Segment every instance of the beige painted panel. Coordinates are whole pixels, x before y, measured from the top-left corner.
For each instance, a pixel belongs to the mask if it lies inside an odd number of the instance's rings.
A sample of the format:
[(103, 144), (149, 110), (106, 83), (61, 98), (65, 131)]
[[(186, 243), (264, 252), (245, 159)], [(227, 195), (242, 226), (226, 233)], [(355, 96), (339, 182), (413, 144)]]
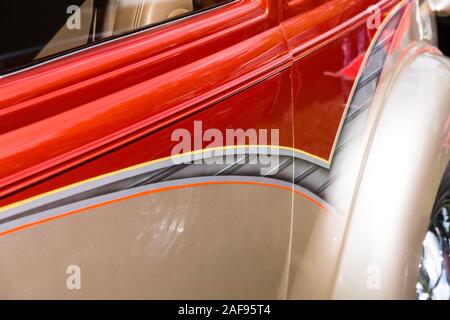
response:
[[(66, 299), (89, 298), (125, 299), (184, 298), (194, 299), (203, 298), (245, 298), (260, 299), (281, 297), (289, 245), (292, 194), (289, 190), (253, 185), (210, 185), (163, 192), (126, 200), (62, 218), (7, 235), (0, 238), (0, 298), (59, 298)], [(66, 285), (66, 267), (77, 264), (81, 269), (81, 290), (67, 290)]]
[(449, 150), (445, 146), (448, 136), (447, 120), (450, 116), (449, 94), (450, 90), (450, 60), (432, 53), (419, 53), (423, 47), (420, 43), (410, 49), (415, 54), (401, 64), (388, 96), (379, 98), (375, 103), (386, 101), (372, 141), (354, 205), (351, 219), (340, 263), (338, 276), (333, 297), (339, 299), (414, 299), (416, 293), (415, 286), (417, 282), (422, 244), (430, 218), (434, 200), (444, 171), (449, 161)]
[(336, 213), (323, 210), (316, 205), (302, 197), (296, 195), (294, 204), (293, 221), (293, 232), (290, 277), (288, 296), (289, 299), (330, 299), (334, 286), (334, 276), (336, 271), (338, 255), (343, 236), (344, 228), (344, 223), (343, 218)]

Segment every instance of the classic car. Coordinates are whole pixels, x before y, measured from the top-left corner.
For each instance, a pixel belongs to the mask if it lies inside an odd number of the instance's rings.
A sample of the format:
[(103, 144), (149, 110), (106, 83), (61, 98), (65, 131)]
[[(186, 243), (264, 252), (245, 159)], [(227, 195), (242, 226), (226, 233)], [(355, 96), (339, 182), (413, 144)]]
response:
[(2, 40), (0, 63), (0, 299), (450, 299), (450, 172), (450, 119), (449, 0), (39, 0), (31, 1), (3, 0), (0, 5)]

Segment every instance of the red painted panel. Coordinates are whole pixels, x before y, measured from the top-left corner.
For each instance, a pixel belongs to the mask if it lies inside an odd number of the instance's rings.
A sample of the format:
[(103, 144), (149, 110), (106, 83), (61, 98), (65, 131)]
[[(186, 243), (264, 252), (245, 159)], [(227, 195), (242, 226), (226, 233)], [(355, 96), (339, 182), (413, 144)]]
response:
[[(331, 137), (338, 119), (342, 114), (342, 105), (351, 85), (327, 74), (351, 69), (349, 62), (361, 52), (360, 44), (367, 45), (367, 38), (361, 39), (363, 33), (354, 28), (351, 20), (361, 8), (375, 1), (369, 0), (332, 0), (322, 4), (337, 4), (323, 15), (320, 1), (256, 0), (241, 0), (215, 10), (98, 46), (0, 80), (0, 192), (0, 206), (100, 174), (169, 155), (171, 147), (167, 140), (168, 132), (177, 126), (188, 125), (183, 119), (202, 120), (215, 127), (282, 128), (281, 145), (292, 146), (292, 96), (295, 100), (296, 147), (324, 157), (329, 153)], [(279, 9), (279, 3), (290, 4)], [(308, 135), (315, 129), (316, 136)], [(278, 24), (283, 18), (282, 29)]]
[[(280, 28), (271, 28), (276, 22), (265, 0), (255, 1), (244, 0), (170, 24), (93, 48), (0, 80), (0, 120), (2, 124), (0, 140), (0, 196), (4, 196), (96, 157), (170, 125), (182, 118), (206, 108), (264, 79), (289, 65), (289, 56)], [(110, 164), (109, 169), (116, 168), (116, 164)]]
[[(292, 111), (290, 86), (291, 82), (290, 73), (288, 69), (260, 83), (215, 105), (208, 109), (154, 133), (132, 142), (127, 145), (54, 177), (1, 200), (0, 205), (4, 205), (16, 201), (82, 180), (151, 160), (161, 158), (171, 154), (173, 146), (178, 143), (170, 140), (173, 131), (179, 128), (186, 128), (193, 134), (194, 121), (202, 121), (204, 131), (210, 128), (219, 128), (225, 136), (226, 128), (259, 129), (279, 129), (280, 145), (292, 146)], [(206, 147), (207, 142), (202, 146)]]
[(317, 156), (327, 161), (332, 157), (333, 148), (355, 78), (355, 66), (358, 67), (371, 41), (373, 34), (367, 27), (367, 20), (371, 13), (367, 9), (370, 5), (379, 4), (382, 12), (389, 10), (397, 1), (357, 0), (325, 0), (321, 1), (301, 0), (286, 0), (284, 9), (285, 20), (282, 24), (294, 60), (293, 69), (295, 144), (296, 148)]
[(319, 50), (298, 61), (294, 66), (293, 76), (295, 89), (294, 96), (294, 118), (296, 131), (295, 138), (295, 147), (328, 160), (331, 155), (332, 149), (344, 112), (355, 78), (347, 75), (346, 70), (359, 61), (366, 51), (371, 39), (364, 25), (363, 25)]
[[(265, 2), (244, 1), (235, 3), (192, 17), (146, 31), (83, 51), (39, 67), (0, 80), (0, 116), (2, 120), (1, 134), (76, 107), (184, 66), (240, 43), (268, 29), (274, 23), (266, 11)], [(231, 77), (235, 74), (231, 71)]]

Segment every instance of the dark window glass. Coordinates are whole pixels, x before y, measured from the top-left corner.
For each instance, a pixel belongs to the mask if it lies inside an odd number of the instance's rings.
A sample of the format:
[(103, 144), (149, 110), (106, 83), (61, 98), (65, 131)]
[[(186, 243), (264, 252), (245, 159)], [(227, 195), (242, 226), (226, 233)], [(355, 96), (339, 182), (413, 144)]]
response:
[(231, 0), (31, 0), (0, 0), (0, 26), (2, 42), (0, 46), (0, 73), (4, 74), (64, 53), (107, 39), (159, 24), (188, 15), (205, 10), (230, 1)]

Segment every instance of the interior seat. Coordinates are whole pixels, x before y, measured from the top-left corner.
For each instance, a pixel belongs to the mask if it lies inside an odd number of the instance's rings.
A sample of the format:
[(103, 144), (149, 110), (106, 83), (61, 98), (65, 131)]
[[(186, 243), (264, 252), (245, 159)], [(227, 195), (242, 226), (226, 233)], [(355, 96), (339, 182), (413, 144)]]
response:
[[(94, 18), (94, 12), (93, 8), (94, 4), (94, 0), (78, 1), (82, 2), (79, 13), (80, 15), (79, 20), (80, 24), (79, 28), (69, 29), (65, 23), (60, 28), (33, 59), (38, 59), (42, 58), (80, 46), (88, 44), (92, 22)], [(57, 8), (61, 10), (57, 12), (68, 18), (69, 16), (66, 12), (66, 8), (62, 6)]]
[[(39, 59), (80, 46), (85, 45), (97, 40), (131, 31), (175, 17), (193, 11), (193, 0), (88, 0), (83, 0), (80, 9), (80, 19), (81, 25), (79, 29), (70, 29), (64, 24), (39, 52), (35, 55), (34, 59)], [(62, 13), (67, 14), (64, 6)]]
[(105, 15), (101, 34), (101, 38), (103, 38), (128, 32), (142, 27), (160, 22), (189, 12), (193, 10), (193, 4), (192, 0), (108, 0), (105, 10)]

